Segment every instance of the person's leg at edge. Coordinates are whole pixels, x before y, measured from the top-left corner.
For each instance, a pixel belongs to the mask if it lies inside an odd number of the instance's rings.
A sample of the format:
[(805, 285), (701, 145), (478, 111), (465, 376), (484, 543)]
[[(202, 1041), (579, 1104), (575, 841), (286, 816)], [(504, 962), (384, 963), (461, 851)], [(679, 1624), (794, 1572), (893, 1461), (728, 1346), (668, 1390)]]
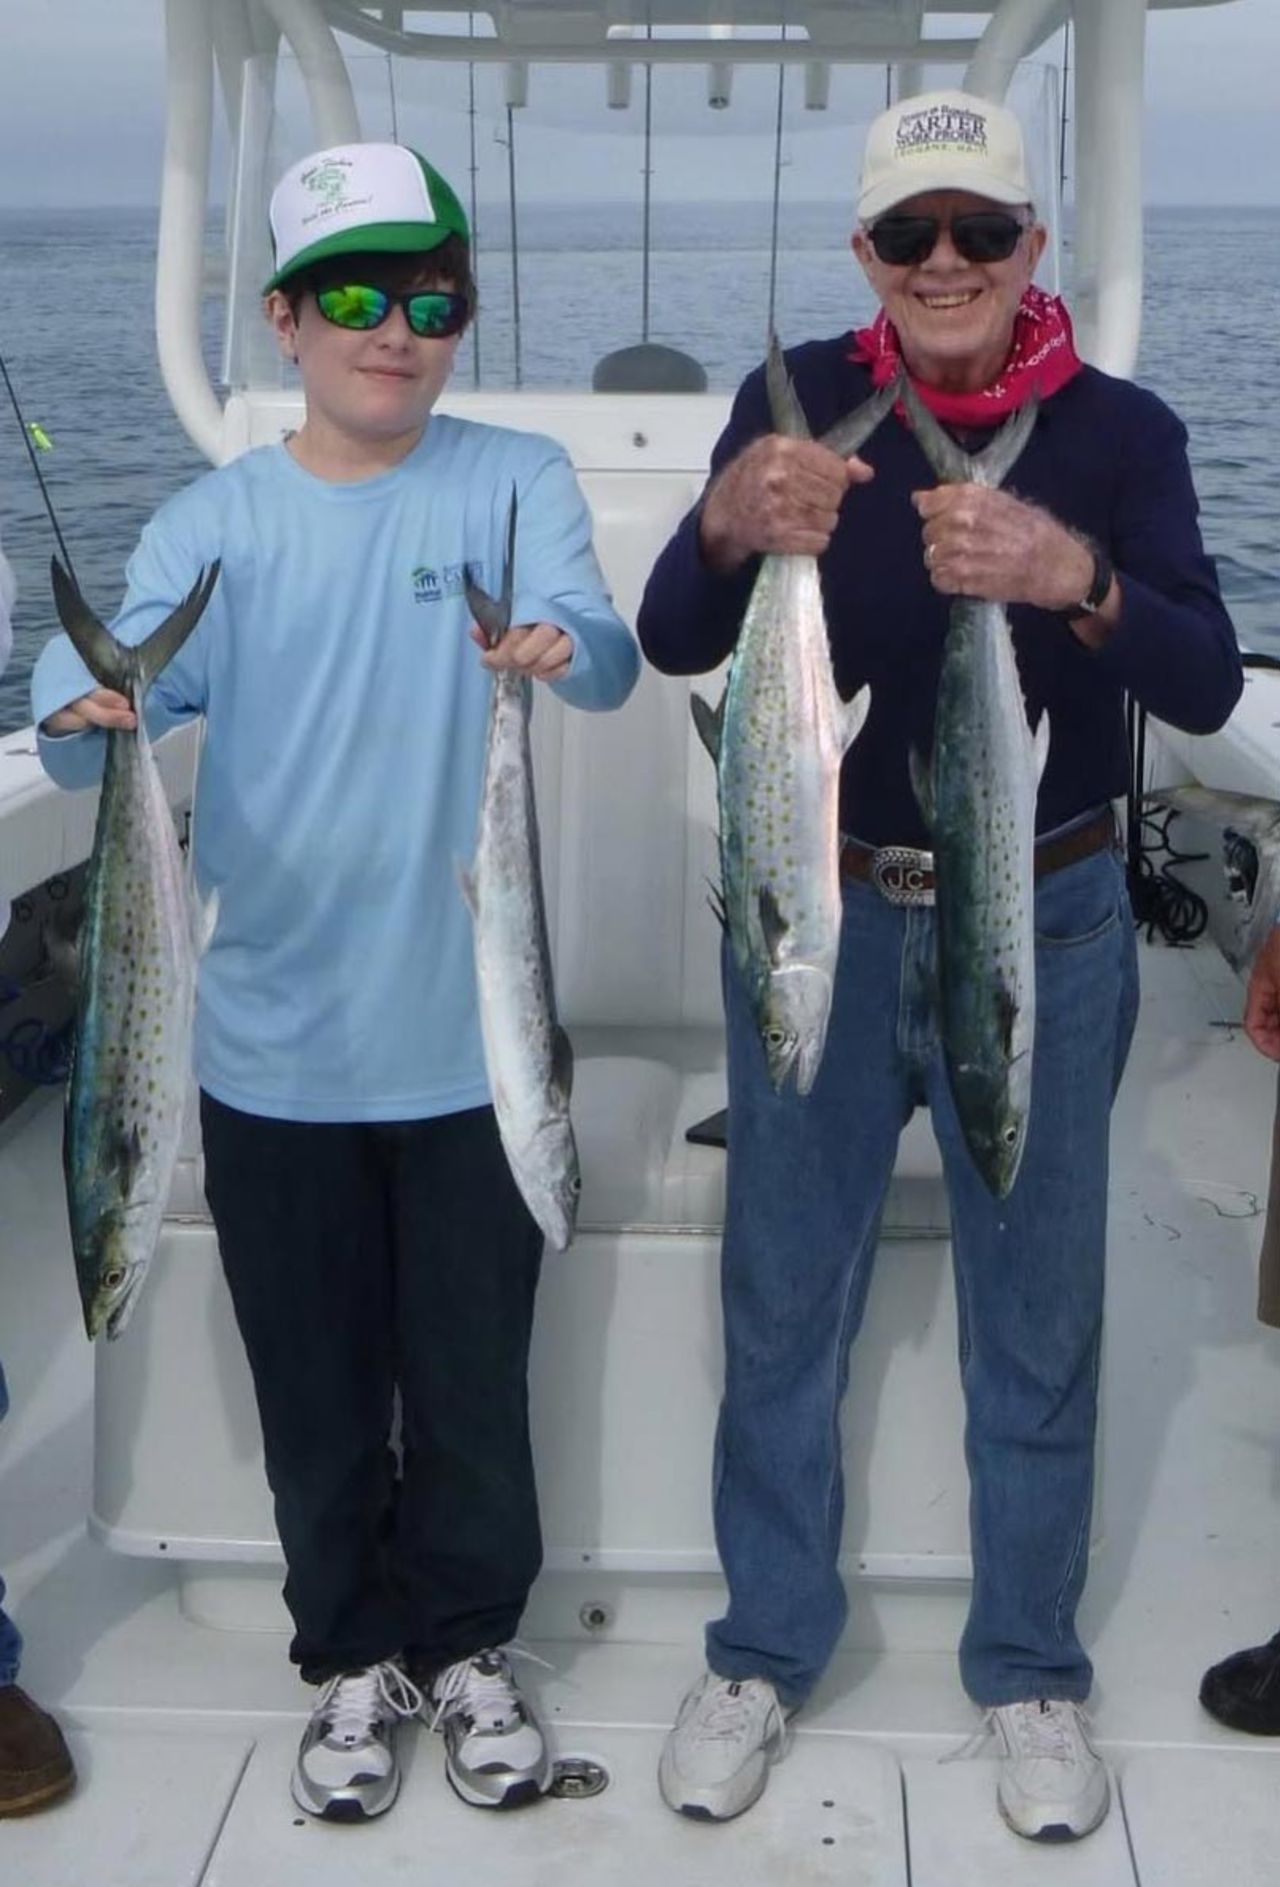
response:
[[(73, 1761), (57, 1722), (18, 1685), (23, 1642), (16, 1625), (4, 1609), (5, 1583), (0, 1576), (0, 1818), (28, 1814), (49, 1806), (69, 1792), (76, 1780)], [(0, 1366), (0, 1421), (8, 1411), (8, 1395), (4, 1372)]]

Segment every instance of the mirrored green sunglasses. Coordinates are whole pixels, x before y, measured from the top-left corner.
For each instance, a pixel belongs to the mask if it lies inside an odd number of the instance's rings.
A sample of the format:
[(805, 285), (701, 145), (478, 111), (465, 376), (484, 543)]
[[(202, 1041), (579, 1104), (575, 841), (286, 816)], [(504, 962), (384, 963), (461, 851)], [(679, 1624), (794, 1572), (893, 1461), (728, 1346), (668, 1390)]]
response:
[(325, 287), (316, 292), (317, 307), (326, 320), (344, 329), (365, 331), (377, 328), (388, 318), (393, 306), (400, 306), (411, 332), (422, 338), (447, 338), (460, 333), (466, 324), (467, 304), (463, 294), (434, 289), (392, 294), (370, 284), (350, 283)]

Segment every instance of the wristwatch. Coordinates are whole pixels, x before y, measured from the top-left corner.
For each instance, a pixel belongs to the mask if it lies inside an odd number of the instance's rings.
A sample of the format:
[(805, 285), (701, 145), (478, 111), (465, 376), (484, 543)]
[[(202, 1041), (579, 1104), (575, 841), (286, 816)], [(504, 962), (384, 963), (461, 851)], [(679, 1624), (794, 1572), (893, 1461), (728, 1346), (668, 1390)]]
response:
[(1070, 618), (1096, 614), (1104, 603), (1110, 590), (1114, 574), (1113, 564), (1106, 551), (1093, 540), (1085, 540), (1093, 558), (1093, 571), (1091, 580), (1083, 597), (1064, 612)]

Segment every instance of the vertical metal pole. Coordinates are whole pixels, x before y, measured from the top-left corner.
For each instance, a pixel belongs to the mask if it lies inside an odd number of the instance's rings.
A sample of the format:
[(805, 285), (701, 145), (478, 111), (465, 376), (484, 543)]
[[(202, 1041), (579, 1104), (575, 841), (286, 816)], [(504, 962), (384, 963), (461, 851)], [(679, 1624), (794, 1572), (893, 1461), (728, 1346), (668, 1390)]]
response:
[[(651, 207), (652, 63), (646, 60), (645, 71), (644, 158), (643, 171), (642, 246), (642, 306), (641, 339), (646, 343), (649, 338), (650, 217)], [(647, 37), (651, 37), (651, 25), (647, 30)]]
[[(468, 62), (470, 169), (470, 216), (472, 273), (478, 287), (478, 221), (477, 194), (478, 162), (477, 157), (476, 68), (474, 60)], [(480, 306), (478, 305), (472, 325), (473, 363), (473, 385), (478, 389), (481, 384)], [(468, 14), (469, 37), (474, 37), (474, 11)]]
[(514, 110), (509, 104), (506, 109), (508, 136), (508, 167), (511, 243), (514, 367), (514, 383), (517, 389), (522, 385), (521, 328), (517, 208), (514, 142)]
[(1065, 191), (1067, 175), (1067, 140), (1070, 58), (1071, 21), (1069, 16), (1064, 23), (1061, 77), (1062, 92), (1060, 118), (1059, 181), (1060, 205), (1065, 201)]
[[(785, 74), (785, 60), (779, 60), (775, 135), (775, 156), (771, 228), (769, 292), (767, 332), (773, 334), (774, 328), (776, 299), (781, 159)], [(788, 29), (784, 20), (781, 31), (781, 39), (785, 43)]]

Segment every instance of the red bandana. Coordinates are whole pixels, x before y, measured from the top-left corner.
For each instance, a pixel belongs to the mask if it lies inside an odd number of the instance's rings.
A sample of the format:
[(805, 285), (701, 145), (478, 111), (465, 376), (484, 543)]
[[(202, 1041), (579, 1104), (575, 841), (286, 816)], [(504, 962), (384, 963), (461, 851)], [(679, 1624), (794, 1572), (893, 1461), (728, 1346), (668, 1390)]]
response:
[[(1083, 364), (1076, 352), (1069, 315), (1063, 301), (1032, 285), (1026, 288), (1016, 313), (1012, 342), (1005, 364), (996, 380), (976, 392), (945, 392), (912, 380), (924, 404), (942, 422), (973, 426), (991, 425), (1021, 406), (1032, 393), (1045, 400), (1073, 377)], [(881, 309), (871, 326), (855, 331), (849, 359), (870, 366), (873, 385), (878, 388), (888, 383), (902, 364), (898, 334)]]

